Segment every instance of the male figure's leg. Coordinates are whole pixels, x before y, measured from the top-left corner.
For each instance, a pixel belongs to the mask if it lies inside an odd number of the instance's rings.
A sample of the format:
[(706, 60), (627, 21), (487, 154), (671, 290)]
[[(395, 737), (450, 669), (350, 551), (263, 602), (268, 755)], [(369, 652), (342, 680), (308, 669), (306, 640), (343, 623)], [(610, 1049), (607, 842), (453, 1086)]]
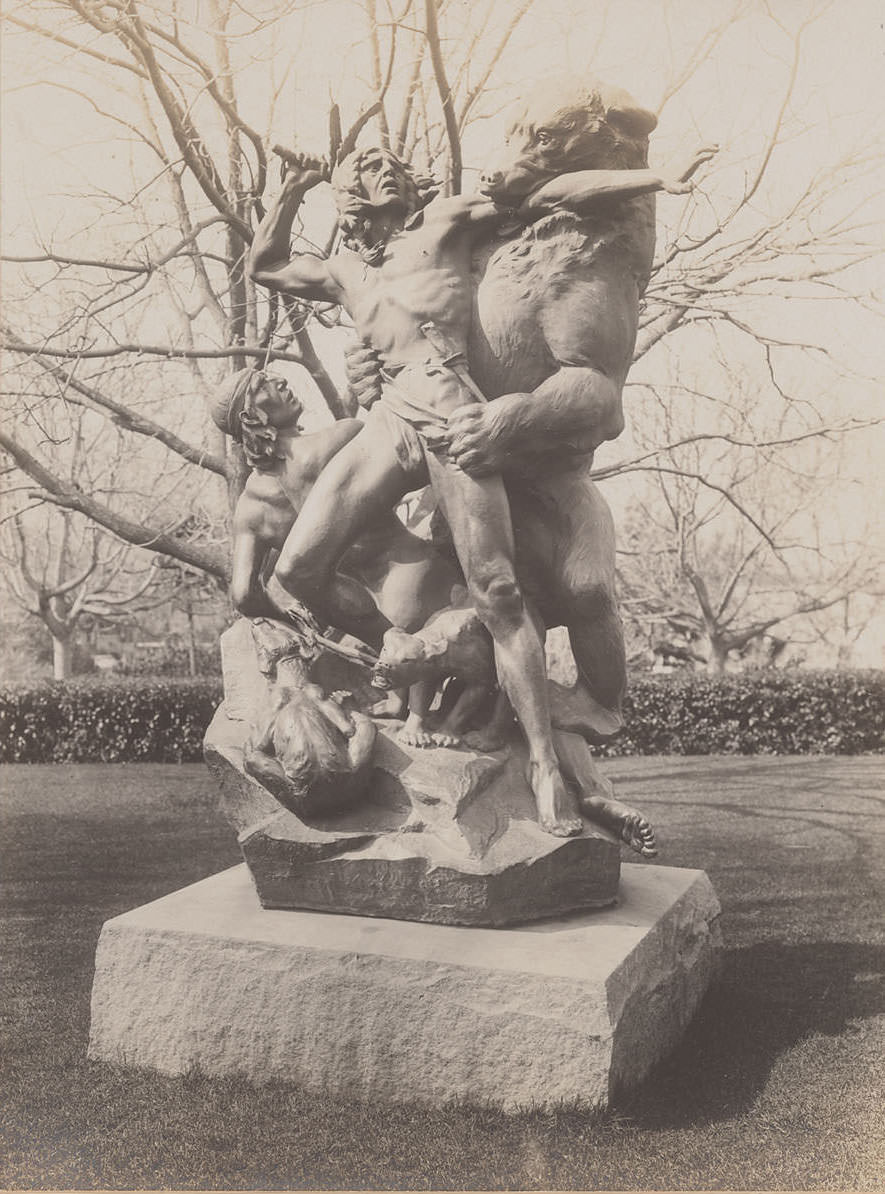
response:
[(501, 477), (473, 478), (458, 467), (427, 452), (430, 479), (448, 523), (470, 595), (479, 616), (493, 637), (499, 679), (510, 699), (529, 745), (530, 781), (537, 803), (540, 824), (549, 832), (566, 837), (581, 832), (583, 824), (575, 802), (562, 777), (552, 740), (543, 641), (527, 608), (515, 575), (514, 544), (509, 503)]
[[(600, 492), (578, 471), (543, 480), (543, 501), (510, 485), (520, 532), (520, 568), (544, 586), (553, 623), (567, 626), (580, 681), (558, 713), (585, 720), (600, 739), (612, 735), (622, 726), (621, 705), (626, 683), (625, 650), (615, 594), (615, 543), (612, 516)], [(657, 854), (654, 830), (642, 813), (616, 799), (611, 783), (601, 772), (587, 744), (577, 733), (554, 730), (554, 743), (564, 772), (579, 788), (579, 806), (587, 819), (613, 832), (645, 858)]]
[(287, 598), (302, 601), (323, 620), (358, 637), (377, 649), (390, 622), (381, 614), (365, 585), (336, 571), (340, 557), (380, 512), (390, 510), (413, 485), (398, 461), (395, 450), (378, 426), (367, 425), (328, 462), (311, 490), (283, 546), (267, 591), (271, 600), (285, 611)]

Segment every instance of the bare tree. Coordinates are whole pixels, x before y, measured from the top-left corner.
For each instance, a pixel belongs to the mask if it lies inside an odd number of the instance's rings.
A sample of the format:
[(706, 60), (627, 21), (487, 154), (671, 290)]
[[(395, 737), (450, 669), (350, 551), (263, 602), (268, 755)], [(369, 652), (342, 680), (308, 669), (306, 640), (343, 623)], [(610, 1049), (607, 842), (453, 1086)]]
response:
[[(243, 485), (243, 459), (205, 419), (205, 401), (225, 372), (248, 363), (276, 362), (316, 395), (315, 417), (339, 417), (352, 409), (322, 363), (342, 336), (340, 311), (306, 304), (281, 305), (254, 292), (242, 265), (275, 168), (270, 146), (299, 149), (305, 115), (292, 117), (299, 72), (310, 74), (315, 46), (297, 41), (304, 12), (291, 3), (260, 17), (228, 0), (207, 0), (202, 22), (176, 0), (91, 4), (78, 0), (24, 0), (6, 15), (8, 40), (37, 65), (28, 85), (50, 86), (120, 150), (121, 169), (107, 171), (71, 202), (84, 212), (77, 236), (41, 230), (39, 246), (7, 254), (6, 323), (0, 334), (12, 362), (6, 389), (12, 408), (0, 432), (0, 444), (48, 502), (84, 515), (122, 539), (223, 579), (227, 566), (223, 531), (211, 543), (181, 534), (195, 492), (230, 505)], [(823, 303), (843, 320), (880, 318), (880, 307), (856, 285), (858, 274), (879, 251), (874, 203), (880, 161), (869, 145), (869, 130), (829, 159), (791, 157), (799, 140), (813, 136), (798, 115), (806, 42), (833, 7), (795, 14), (794, 28), (776, 11), (735, 1), (727, 11), (716, 5), (693, 43), (674, 53), (660, 87), (659, 142), (668, 154), (695, 134), (671, 112), (703, 110), (704, 71), (715, 70), (735, 30), (748, 21), (781, 62), (775, 98), (747, 111), (746, 121), (692, 198), (663, 200), (661, 248), (642, 318), (629, 408), (636, 434), (618, 459), (597, 461), (598, 477), (685, 479), (693, 496), (722, 498), (717, 517), (737, 515), (764, 543), (770, 528), (742, 491), (743, 459), (754, 452), (770, 465), (810, 438), (831, 440), (872, 422), (861, 413), (835, 413), (825, 394), (807, 395), (807, 376), (863, 387), (866, 381), (819, 336)], [(547, 7), (533, 14), (531, 1), (482, 0), (469, 11), (441, 0), (361, 0), (362, 28), (344, 45), (352, 85), (315, 98), (332, 161), (369, 135), (460, 189), (470, 162), (481, 161), (485, 123), (497, 115), (506, 79), (532, 79), (532, 36), (552, 36)], [(112, 492), (74, 486), (66, 476), (61, 446), (48, 459), (39, 425), (47, 407), (87, 410), (159, 475), (189, 478), (153, 512), (122, 483)], [(331, 206), (318, 203), (295, 234), (320, 253), (333, 248)], [(732, 393), (732, 360), (749, 372), (770, 418), (764, 427)], [(797, 332), (783, 326), (785, 306), (814, 313)], [(690, 461), (682, 447), (703, 441), (708, 449)], [(703, 360), (708, 367), (692, 376), (687, 360)], [(598, 57), (604, 59), (604, 22), (599, 22)]]
[(137, 554), (96, 525), (69, 511), (52, 511), (44, 507), (17, 514), (8, 520), (0, 533), (0, 557), (4, 565), (2, 585), (11, 599), (24, 611), (39, 618), (51, 636), (53, 651), (53, 675), (56, 680), (68, 679), (72, 672), (73, 650), (78, 626), (87, 615), (112, 619), (133, 606), (155, 585), (157, 564), (134, 558)]
[[(619, 570), (622, 608), (635, 640), (645, 644), (646, 653), (721, 673), (730, 661), (776, 662), (794, 636), (797, 624), (809, 625), (809, 616), (847, 603), (856, 592), (869, 588), (882, 566), (864, 525), (856, 525), (850, 534), (818, 507), (827, 480), (831, 502), (839, 492), (837, 463), (827, 476), (826, 453), (815, 436), (785, 457), (781, 451), (776, 467), (755, 447), (743, 452), (731, 445), (720, 461), (704, 460), (704, 444), (681, 445), (673, 468), (657, 465), (638, 500), (635, 496), (621, 535)], [(724, 479), (718, 486), (711, 483), (711, 475)], [(807, 457), (802, 468), (800, 447)]]

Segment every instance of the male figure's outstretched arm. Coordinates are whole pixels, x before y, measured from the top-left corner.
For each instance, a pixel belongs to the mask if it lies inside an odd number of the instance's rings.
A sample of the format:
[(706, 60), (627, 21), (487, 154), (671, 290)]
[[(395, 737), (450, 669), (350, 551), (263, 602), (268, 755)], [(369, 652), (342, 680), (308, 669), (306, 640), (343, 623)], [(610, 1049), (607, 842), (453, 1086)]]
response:
[(247, 266), (249, 276), (256, 282), (278, 292), (309, 300), (339, 302), (341, 297), (339, 286), (326, 260), (312, 253), (290, 254), (290, 239), (293, 221), (307, 191), (329, 177), (325, 164), (300, 154), (298, 158), (288, 163), (280, 192), (272, 203), (256, 231), (249, 255)]
[(684, 194), (691, 190), (691, 177), (702, 164), (712, 158), (718, 150), (714, 145), (698, 148), (682, 166), (671, 173), (647, 169), (587, 170), (561, 174), (545, 183), (526, 198), (518, 210), (518, 216), (533, 220), (557, 208), (563, 208), (580, 213), (600, 199), (627, 199), (649, 194), (662, 190), (672, 194)]

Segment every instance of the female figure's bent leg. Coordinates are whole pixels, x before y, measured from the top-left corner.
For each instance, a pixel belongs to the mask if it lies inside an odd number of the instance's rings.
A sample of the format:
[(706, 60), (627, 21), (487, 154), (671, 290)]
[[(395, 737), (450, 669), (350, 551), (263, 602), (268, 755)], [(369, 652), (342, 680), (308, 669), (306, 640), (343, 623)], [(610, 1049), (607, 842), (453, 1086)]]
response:
[(543, 640), (533, 622), (516, 579), (513, 535), (509, 502), (501, 477), (473, 478), (454, 465), (427, 452), (429, 476), (448, 524), (473, 604), (493, 638), (499, 679), (510, 699), (528, 743), (530, 772), (529, 781), (536, 799), (540, 823), (545, 830), (561, 837), (580, 833), (584, 825), (574, 799), (562, 778), (552, 741)]
[(337, 564), (365, 527), (381, 512), (389, 511), (413, 485), (411, 480), (403, 470), (388, 439), (375, 426), (367, 425), (328, 462), (311, 490), (283, 546), (267, 590), (271, 600), (285, 610), (286, 597), (304, 602), (320, 619), (358, 637), (378, 650), (389, 621), (381, 614), (368, 590), (358, 581), (337, 572)]

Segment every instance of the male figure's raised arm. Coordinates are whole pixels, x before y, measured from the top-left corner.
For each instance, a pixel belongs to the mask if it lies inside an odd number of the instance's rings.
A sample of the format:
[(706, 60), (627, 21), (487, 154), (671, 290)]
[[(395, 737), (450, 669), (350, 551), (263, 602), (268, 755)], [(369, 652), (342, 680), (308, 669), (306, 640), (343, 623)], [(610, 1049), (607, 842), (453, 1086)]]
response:
[(340, 289), (327, 261), (313, 253), (300, 253), (290, 256), (290, 239), (293, 221), (307, 191), (327, 177), (327, 171), (322, 163), (302, 155), (288, 162), (280, 193), (271, 205), (256, 231), (249, 255), (247, 266), (249, 275), (254, 281), (271, 289), (303, 299), (336, 302), (340, 300)]
[(681, 168), (673, 172), (662, 173), (648, 169), (588, 170), (562, 174), (548, 181), (530, 195), (517, 211), (520, 216), (535, 219), (559, 207), (578, 212), (600, 199), (613, 198), (628, 199), (662, 190), (674, 194), (683, 194), (691, 190), (690, 178), (701, 165), (712, 158), (717, 151), (717, 146), (699, 148)]

